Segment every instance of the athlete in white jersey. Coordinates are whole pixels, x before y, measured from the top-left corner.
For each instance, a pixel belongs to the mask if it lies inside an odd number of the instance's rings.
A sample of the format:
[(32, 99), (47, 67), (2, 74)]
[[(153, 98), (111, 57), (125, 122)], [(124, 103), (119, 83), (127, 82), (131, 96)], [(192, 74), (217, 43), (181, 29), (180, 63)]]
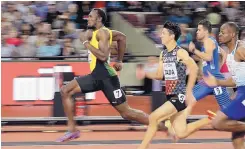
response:
[(216, 85), (231, 87), (237, 87), (237, 93), (235, 98), (230, 105), (218, 112), (213, 121), (213, 125), (217, 130), (228, 131), (233, 132), (232, 138), (234, 147), (236, 149), (245, 149), (244, 143), (245, 127), (245, 123), (240, 122), (245, 119), (245, 61), (245, 44), (238, 40), (238, 33), (239, 29), (237, 25), (233, 22), (229, 22), (222, 25), (220, 30), (219, 39), (221, 44), (225, 44), (229, 49), (229, 53), (227, 56), (227, 64), (230, 74), (231, 72), (231, 77), (225, 80), (219, 80), (212, 76), (206, 77), (204, 79), (207, 84), (211, 86), (218, 86)]

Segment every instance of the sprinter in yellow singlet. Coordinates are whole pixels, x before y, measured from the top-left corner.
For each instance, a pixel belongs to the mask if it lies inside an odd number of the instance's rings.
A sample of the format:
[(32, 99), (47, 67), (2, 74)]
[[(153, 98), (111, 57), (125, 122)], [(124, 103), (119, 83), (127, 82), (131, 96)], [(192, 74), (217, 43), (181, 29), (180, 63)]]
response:
[[(80, 77), (71, 81), (71, 82), (61, 88), (61, 93), (64, 110), (68, 118), (68, 132), (63, 136), (56, 141), (58, 142), (62, 142), (75, 139), (80, 136), (80, 132), (76, 129), (75, 125), (73, 108), (74, 108), (73, 104), (72, 95), (79, 92), (85, 93), (97, 91), (101, 90), (105, 95), (113, 107), (120, 113), (123, 118), (131, 120), (137, 121), (146, 125), (150, 124), (149, 123), (149, 119), (147, 114), (141, 111), (130, 108), (126, 101), (126, 97), (123, 91), (120, 86), (120, 83), (116, 71), (120, 71), (122, 68), (122, 62), (126, 45), (126, 36), (120, 32), (108, 29), (104, 26), (107, 17), (105, 13), (102, 9), (93, 9), (90, 13), (88, 19), (88, 29), (85, 33), (81, 35), (80, 39), (83, 43), (86, 48), (92, 53), (90, 65), (91, 73), (90, 75)], [(118, 60), (114, 67), (114, 68), (110, 66), (108, 61), (110, 56), (110, 46), (113, 41), (117, 41), (118, 45)], [(159, 127), (162, 129), (167, 130), (162, 122)]]

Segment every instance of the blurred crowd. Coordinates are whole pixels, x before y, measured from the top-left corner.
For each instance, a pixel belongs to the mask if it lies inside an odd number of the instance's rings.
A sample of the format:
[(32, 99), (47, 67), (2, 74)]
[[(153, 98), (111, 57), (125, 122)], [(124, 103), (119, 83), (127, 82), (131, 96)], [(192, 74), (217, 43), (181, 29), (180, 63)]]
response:
[[(136, 14), (128, 13), (122, 13), (122, 16), (137, 28), (140, 28), (147, 36), (158, 44), (162, 43), (161, 42), (157, 34), (159, 29), (163, 23), (167, 20), (176, 23), (180, 24), (182, 34), (178, 41), (178, 44), (183, 47), (188, 47), (188, 44), (192, 41), (196, 42), (196, 29), (198, 24), (200, 20), (206, 19), (210, 21), (213, 27), (213, 36), (217, 38), (219, 32), (219, 28), (224, 22), (231, 21), (237, 23), (240, 27), (240, 39), (245, 40), (245, 1), (226, 1), (222, 2), (222, 1), (217, 2), (213, 1), (205, 1), (193, 2), (195, 1), (187, 2), (186, 1), (180, 2), (168, 2), (150, 2), (142, 7), (142, 11), (153, 12), (158, 12), (156, 13), (134, 13)], [(142, 5), (139, 1), (137, 5)]]
[[(38, 1), (14, 2), (12, 1), (8, 2), (4, 1), (6, 2), (2, 2), (2, 14), (1, 19), (2, 23), (1, 34), (2, 39), (1, 44), (1, 56), (9, 57), (13, 57), (8, 59), (20, 59), (15, 57), (33, 57), (38, 56), (42, 57), (63, 56), (70, 56), (74, 55), (81, 56), (88, 56), (88, 52), (80, 41), (79, 36), (83, 29), (85, 29), (87, 23), (86, 19), (91, 9), (95, 3), (85, 2), (77, 2), (63, 1), (59, 2), (43, 1)], [(41, 58), (39, 59), (51, 60), (62, 59), (64, 58)], [(26, 60), (35, 59), (37, 58), (20, 58)], [(85, 57), (84, 60), (88, 60)]]
[[(38, 58), (50, 60), (57, 59), (61, 60), (65, 58), (50, 58), (51, 56), (87, 56), (88, 52), (80, 41), (79, 36), (83, 29), (86, 29), (87, 18), (91, 8), (103, 8), (108, 14), (108, 20), (106, 26), (110, 26), (110, 12), (115, 11), (153, 12), (160, 12), (159, 22), (155, 24), (148, 20), (141, 21), (141, 24), (147, 24), (148, 36), (157, 42), (159, 41), (156, 35), (157, 25), (159, 25), (165, 20), (169, 20), (180, 24), (182, 29), (182, 35), (178, 42), (184, 46), (193, 40), (193, 36), (186, 31), (191, 27), (194, 29), (199, 21), (205, 18), (211, 21), (214, 26), (217, 27), (221, 24), (227, 21), (232, 21), (236, 22), (241, 26), (245, 26), (245, 2), (225, 1), (227, 2), (208, 2), (204, 1), (194, 2), (157, 2), (148, 2), (126, 1), (123, 2), (109, 1), (110, 2), (100, 1), (95, 2), (85, 1), (74, 2), (70, 1), (59, 1), (54, 2), (50, 1), (8, 1), (1, 1), (1, 18), (2, 24), (1, 31), (1, 57), (13, 57), (7, 59), (21, 59), (16, 57), (32, 57), (39, 56), (43, 57), (48, 56), (48, 58)], [(113, 42), (112, 49), (112, 54), (116, 54), (117, 44)], [(37, 58), (20, 58), (26, 60), (35, 59)], [(88, 58), (78, 58), (86, 61)]]

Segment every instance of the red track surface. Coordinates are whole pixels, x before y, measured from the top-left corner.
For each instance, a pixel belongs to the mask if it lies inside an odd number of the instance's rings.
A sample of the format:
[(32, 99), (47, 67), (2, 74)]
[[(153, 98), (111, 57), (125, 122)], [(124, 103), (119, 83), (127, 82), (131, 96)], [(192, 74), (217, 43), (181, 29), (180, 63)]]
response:
[[(126, 143), (122, 144), (93, 144), (69, 145), (65, 145), (60, 144), (52, 145), (46, 144), (42, 146), (40, 145), (32, 146), (26, 145), (18, 146), (20, 145), (14, 146), (2, 146), (3, 149), (52, 149), (57, 147), (60, 149), (79, 149), (83, 148), (90, 149), (136, 149), (139, 144), (132, 144), (128, 143), (127, 144), (127, 140), (142, 140), (145, 132), (141, 131), (105, 131), (95, 132), (92, 131), (88, 132), (82, 132), (80, 138), (74, 141), (101, 141), (101, 142), (105, 141), (114, 140), (124, 140)], [(214, 141), (213, 143), (205, 141), (205, 139), (229, 139), (231, 135), (230, 133), (226, 132), (209, 131), (205, 130), (206, 131), (199, 131), (188, 137), (187, 139), (203, 139), (202, 143), (176, 143), (178, 144), (171, 143), (151, 144), (149, 149), (232, 149), (232, 145), (231, 142)], [(33, 142), (35, 143), (49, 141), (47, 142), (51, 142), (64, 134), (61, 132), (48, 133), (40, 132), (36, 133), (32, 132), (13, 132), (9, 133), (2, 133), (2, 143), (11, 142)], [(162, 132), (158, 132), (154, 139), (157, 140), (164, 140), (169, 139)], [(12, 125), (7, 127), (3, 127), (2, 130), (11, 129)], [(17, 127), (13, 127), (13, 129), (17, 129)], [(101, 128), (104, 126), (100, 126)]]

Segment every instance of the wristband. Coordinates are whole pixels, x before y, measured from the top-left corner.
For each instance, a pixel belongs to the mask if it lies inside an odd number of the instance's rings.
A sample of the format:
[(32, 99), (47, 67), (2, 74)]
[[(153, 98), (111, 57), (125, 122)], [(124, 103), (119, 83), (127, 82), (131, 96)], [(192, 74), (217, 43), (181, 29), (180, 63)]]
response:
[(87, 40), (83, 42), (83, 45), (88, 42), (90, 41)]

